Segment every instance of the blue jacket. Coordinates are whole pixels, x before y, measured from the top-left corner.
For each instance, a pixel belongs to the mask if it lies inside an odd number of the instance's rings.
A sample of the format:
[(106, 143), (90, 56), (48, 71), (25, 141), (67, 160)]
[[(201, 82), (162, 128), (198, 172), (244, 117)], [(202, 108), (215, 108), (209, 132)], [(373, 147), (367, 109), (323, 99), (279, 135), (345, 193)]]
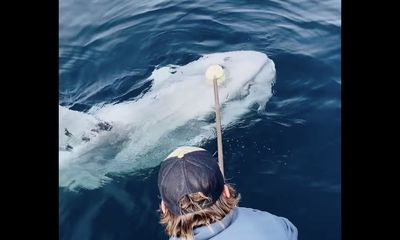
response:
[[(237, 207), (230, 212), (225, 218), (208, 226), (204, 226), (194, 229), (193, 233), (194, 235), (194, 240), (204, 240), (208, 239), (217, 240), (223, 239), (224, 240), (245, 240), (249, 239), (254, 240), (297, 240), (297, 234), (298, 236), (297, 228), (286, 218), (276, 216), (267, 212), (249, 208)], [(178, 240), (181, 238), (169, 238), (172, 240)]]

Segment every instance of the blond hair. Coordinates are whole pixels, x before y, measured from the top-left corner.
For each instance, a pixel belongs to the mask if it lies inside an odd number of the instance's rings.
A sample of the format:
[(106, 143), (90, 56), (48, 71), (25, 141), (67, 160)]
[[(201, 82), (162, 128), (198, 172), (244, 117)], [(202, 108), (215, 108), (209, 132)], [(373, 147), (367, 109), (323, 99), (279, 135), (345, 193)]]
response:
[(182, 215), (176, 215), (174, 214), (166, 208), (164, 212), (160, 210), (160, 222), (165, 228), (166, 233), (171, 237), (178, 237), (189, 240), (193, 240), (193, 229), (202, 226), (209, 225), (224, 218), (230, 211), (238, 205), (240, 199), (240, 195), (237, 195), (235, 189), (228, 184), (226, 184), (230, 193), (229, 199), (222, 194), (214, 204), (208, 207), (204, 207), (212, 200), (200, 192), (194, 193), (186, 195), (179, 200), (179, 205)]

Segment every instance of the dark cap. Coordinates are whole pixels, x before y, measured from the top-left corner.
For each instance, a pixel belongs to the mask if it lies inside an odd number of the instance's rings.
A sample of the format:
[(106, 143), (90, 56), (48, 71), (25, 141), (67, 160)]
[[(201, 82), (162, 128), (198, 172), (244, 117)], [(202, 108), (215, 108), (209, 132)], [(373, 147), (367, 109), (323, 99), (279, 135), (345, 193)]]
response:
[(212, 200), (204, 207), (208, 207), (215, 203), (219, 198), (224, 188), (224, 179), (218, 164), (217, 159), (213, 158), (211, 154), (204, 149), (195, 147), (179, 147), (174, 151), (162, 162), (158, 177), (158, 185), (162, 200), (167, 208), (176, 215), (182, 215), (179, 205), (179, 201), (182, 197), (191, 193), (201, 192)]

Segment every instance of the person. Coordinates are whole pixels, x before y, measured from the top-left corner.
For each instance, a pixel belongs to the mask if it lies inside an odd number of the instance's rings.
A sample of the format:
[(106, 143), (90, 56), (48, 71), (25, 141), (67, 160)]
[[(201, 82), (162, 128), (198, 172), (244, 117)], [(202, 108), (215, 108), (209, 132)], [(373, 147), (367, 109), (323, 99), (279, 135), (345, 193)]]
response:
[(223, 239), (235, 240), (240, 239), (248, 239), (257, 240), (261, 239), (276, 240), (297, 240), (298, 233), (297, 229), (288, 219), (263, 211), (238, 206), (240, 196), (231, 184), (226, 183), (216, 159), (206, 150), (198, 147), (182, 146), (173, 151), (161, 164), (158, 176), (158, 186), (161, 198), (160, 209), (160, 223), (165, 227), (165, 231), (171, 240), (184, 239), (188, 240)]

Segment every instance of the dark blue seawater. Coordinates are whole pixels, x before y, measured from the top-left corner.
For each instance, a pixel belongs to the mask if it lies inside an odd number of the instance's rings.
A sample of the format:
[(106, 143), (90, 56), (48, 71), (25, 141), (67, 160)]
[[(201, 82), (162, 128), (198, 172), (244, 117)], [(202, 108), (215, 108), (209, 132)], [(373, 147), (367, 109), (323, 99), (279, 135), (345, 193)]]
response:
[[(298, 227), (300, 240), (340, 239), (341, 233), (341, 13), (340, 1), (293, 0), (285, 1), (200, 1), (60, 0), (59, 38), (59, 104), (75, 110), (86, 111), (92, 106), (99, 103), (115, 103), (135, 99), (150, 88), (151, 82), (145, 81), (155, 68), (169, 64), (183, 65), (197, 59), (203, 54), (240, 50), (253, 50), (265, 53), (274, 61), (276, 69), (276, 82), (273, 88), (273, 96), (267, 103), (264, 115), (258, 117), (256, 113), (246, 114), (235, 126), (223, 132), (225, 174), (229, 182), (234, 183), (242, 196), (241, 206), (261, 209), (289, 219)], [(59, 187), (59, 235), (61, 240), (150, 239), (167, 239), (159, 222), (158, 212), (157, 167), (142, 170), (133, 175), (114, 177), (112, 181), (97, 189), (72, 191)], [(202, 146), (212, 152), (216, 152), (216, 140), (210, 140)]]

